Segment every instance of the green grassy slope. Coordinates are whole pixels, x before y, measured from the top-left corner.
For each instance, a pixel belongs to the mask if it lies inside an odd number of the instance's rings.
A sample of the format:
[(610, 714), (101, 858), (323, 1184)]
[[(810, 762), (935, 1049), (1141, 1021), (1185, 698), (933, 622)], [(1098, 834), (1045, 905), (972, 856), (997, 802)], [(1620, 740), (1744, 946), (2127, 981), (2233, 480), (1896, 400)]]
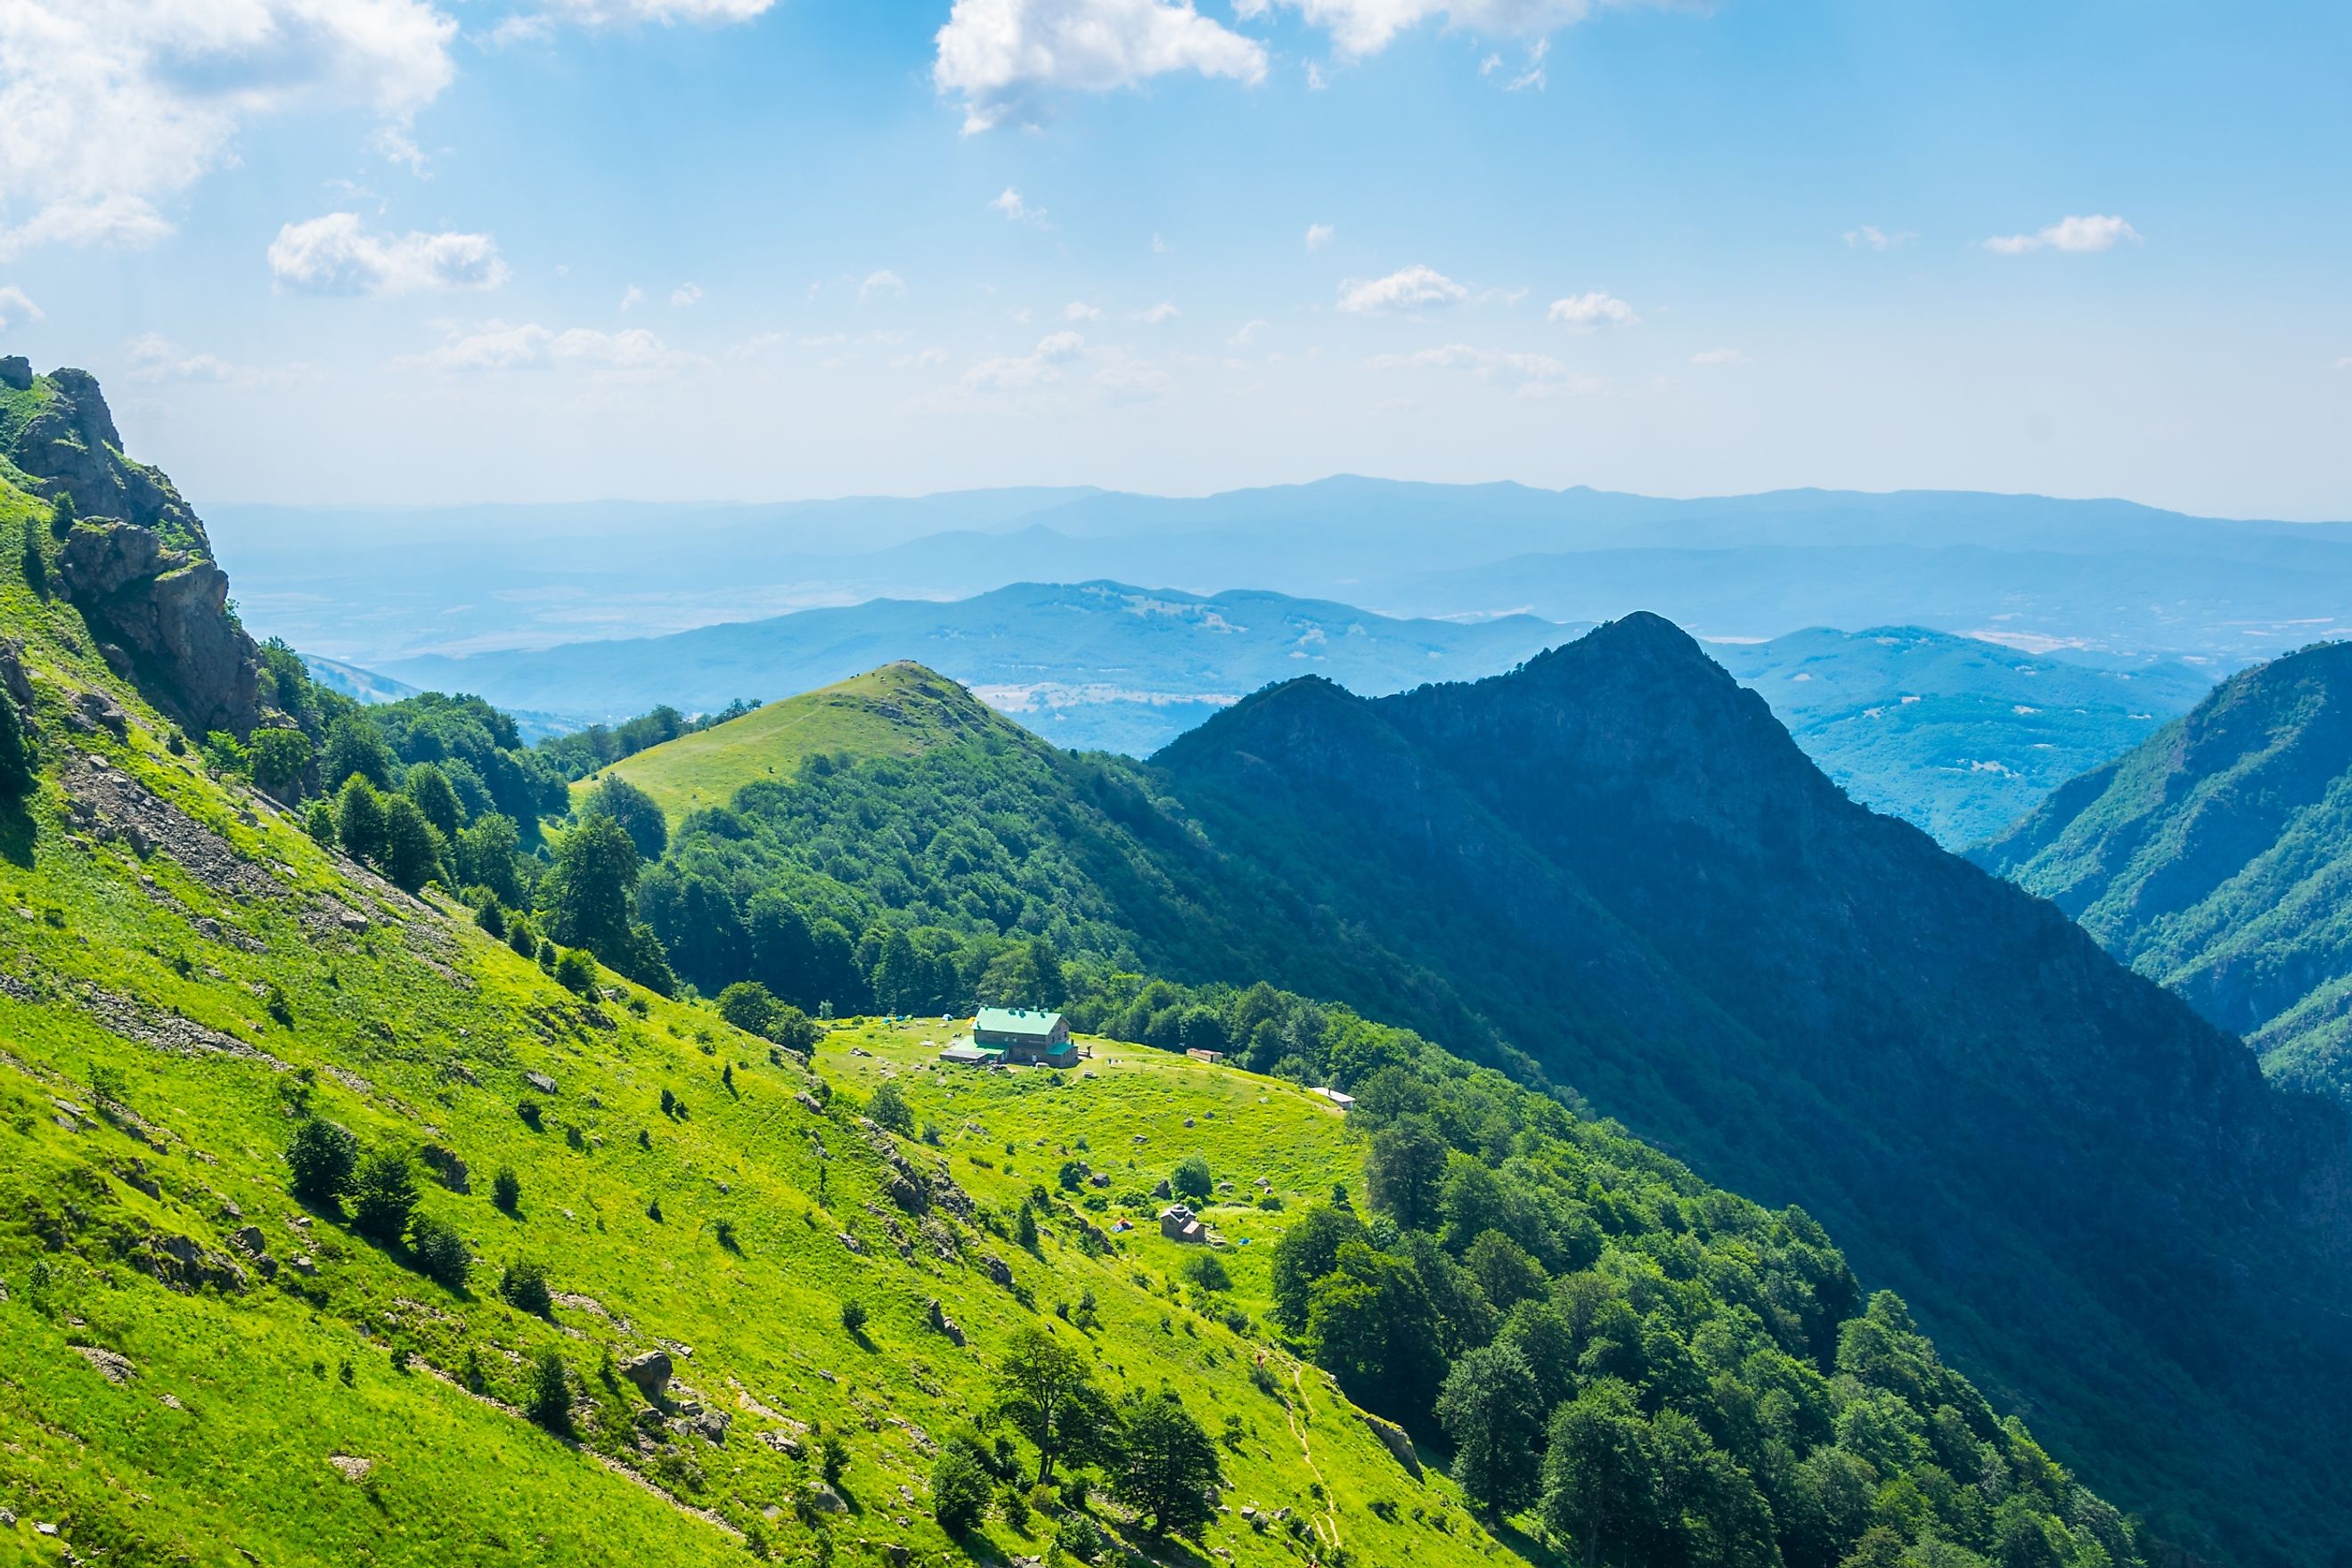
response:
[(2175, 990), (2219, 1026), (2244, 1035), (2275, 1079), (2352, 1098), (2352, 644), (2321, 644), (2234, 676), (2193, 711), (2110, 765), (2078, 777), (1976, 856), (1982, 864), (2056, 901), (2116, 956)]
[[(462, 921), (324, 854), (263, 799), (221, 785), (165, 748), (166, 728), (103, 668), (68, 608), (40, 602), (0, 574), (0, 624), (25, 644), (43, 752), (42, 787), (0, 834), (0, 1500), (21, 1522), (0, 1534), (0, 1559), (56, 1550), (30, 1530), (47, 1521), (85, 1559), (209, 1563), (740, 1562), (756, 1531), (786, 1560), (951, 1554), (928, 1511), (929, 1445), (983, 1403), (989, 1360), (1013, 1327), (1091, 1288), (1102, 1325), (1083, 1339), (1113, 1387), (1171, 1385), (1213, 1430), (1232, 1410), (1249, 1436), (1225, 1461), (1244, 1500), (1299, 1511), (1349, 1537), (1407, 1529), (1414, 1558), (1467, 1564), (1493, 1551), (1435, 1477), (1416, 1485), (1319, 1380), (1276, 1350), (1288, 1405), (1250, 1384), (1260, 1343), (1175, 1301), (1155, 1242), (1097, 1260), (1050, 1217), (1038, 1257), (937, 1209), (922, 1223), (888, 1206), (887, 1156), (940, 1161), (858, 1125), (849, 1095), (813, 1109), (819, 1079), (696, 1009), (631, 991), (586, 1004)], [(1238, 1142), (1283, 1149), (1276, 1183), (1327, 1185), (1349, 1163), (1334, 1119), (1283, 1087), (1160, 1062), (1084, 1079), (990, 1081), (1007, 1103), (970, 1116), (1006, 1137), (1084, 1122), (1097, 1100), (1114, 1132), (1231, 1117)], [(481, 1258), (467, 1289), (451, 1292), (288, 1194), (281, 1148), (302, 1113), (346, 1124), (368, 1148), (453, 1150), (468, 1169), (467, 1193), (425, 1182), (422, 1207), (467, 1237)], [(561, 1441), (517, 1416), (527, 1363), (551, 1348), (572, 1372), (577, 1440)], [(798, 1521), (814, 1470), (778, 1444), (813, 1445), (803, 1422), (847, 1439), (846, 1515)], [(610, 1364), (667, 1344), (682, 1387), (667, 1425)], [(550, 1321), (504, 1305), (493, 1289), (503, 1267), (542, 1263), (559, 1296)], [(1239, 1563), (1293, 1562), (1300, 1543), (1223, 1522), (1210, 1535)], [(1025, 1159), (951, 1168), (986, 1203), (1033, 1178)], [(870, 1030), (830, 1038), (818, 1068), (834, 1072), (853, 1043), (909, 1058), (919, 1039)], [(69, 713), (92, 691), (123, 710), (124, 731), (78, 731)], [(511, 1217), (485, 1195), (500, 1166), (518, 1173), (522, 1197)], [(840, 1303), (854, 1296), (872, 1310), (863, 1342), (841, 1328)], [(970, 1337), (961, 1350), (926, 1325), (932, 1299)], [(994, 1253), (1039, 1310), (992, 1281), (980, 1258)], [(987, 1553), (1043, 1551), (999, 1521)], [(1383, 1526), (1368, 1510), (1392, 1500), (1427, 1522)], [(693, 1431), (694, 1405), (730, 1418), (720, 1441)]]
[(723, 805), (745, 784), (788, 775), (803, 757), (843, 751), (860, 755), (910, 756), (993, 725), (1020, 733), (953, 683), (914, 663), (892, 663), (830, 687), (761, 707), (751, 714), (625, 759), (606, 770), (648, 792), (674, 823), (699, 807)]

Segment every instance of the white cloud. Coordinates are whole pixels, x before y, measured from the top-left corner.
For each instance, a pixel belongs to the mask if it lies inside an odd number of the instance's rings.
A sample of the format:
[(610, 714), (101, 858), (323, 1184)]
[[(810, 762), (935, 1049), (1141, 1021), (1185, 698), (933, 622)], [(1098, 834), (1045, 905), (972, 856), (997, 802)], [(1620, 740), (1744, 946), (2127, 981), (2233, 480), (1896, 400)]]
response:
[(1918, 237), (1916, 232), (1908, 230), (1888, 231), (1874, 225), (1864, 224), (1843, 234), (1843, 241), (1849, 248), (1865, 247), (1880, 253), (1907, 246)]
[(1639, 319), (1629, 304), (1602, 291), (1596, 290), (1555, 300), (1548, 309), (1547, 317), (1551, 321), (1580, 328), (1589, 328), (1616, 324), (1637, 324)]
[(173, 232), (156, 204), (186, 191), (210, 171), (234, 161), (236, 133), (249, 121), (310, 106), (351, 107), (396, 127), (436, 97), (452, 79), (456, 21), (426, 0), (11, 0), (0, 5), (0, 256), (50, 244), (140, 246)]
[(302, 372), (300, 365), (271, 370), (236, 364), (209, 353), (193, 353), (152, 332), (132, 339), (126, 346), (131, 380), (147, 384), (194, 380), (227, 385), (241, 389), (284, 383), (296, 378)]
[(697, 284), (688, 281), (673, 290), (670, 296), (670, 302), (673, 307), (689, 307), (697, 303), (703, 295), (703, 289)]
[(44, 320), (45, 314), (19, 286), (0, 286), (0, 330), (5, 330), (16, 319)]
[(1735, 348), (1719, 348), (1693, 353), (1689, 362), (1696, 366), (1723, 366), (1747, 363), (1747, 355)]
[(625, 288), (618, 305), (619, 313), (627, 313), (636, 306), (644, 302), (646, 295), (643, 289), (633, 283)]
[(1162, 300), (1142, 310), (1129, 312), (1127, 319), (1157, 325), (1180, 316), (1181, 312), (1172, 301)]
[(1318, 62), (1307, 61), (1305, 68), (1306, 83), (1308, 90), (1314, 92), (1326, 91), (1329, 83)]
[[(1524, 69), (1507, 78), (1502, 84), (1503, 90), (1513, 93), (1529, 89), (1540, 92), (1546, 89), (1548, 79), (1543, 62), (1548, 56), (1550, 41), (1548, 37), (1538, 37), (1528, 48)], [(1493, 77), (1504, 69), (1504, 62), (1500, 54), (1492, 54), (1482, 60), (1479, 69), (1480, 77)]]
[(1099, 320), (1103, 313), (1099, 308), (1083, 301), (1072, 300), (1064, 307), (1063, 315), (1066, 321), (1076, 321)]
[(987, 205), (990, 208), (1002, 214), (1008, 221), (1047, 227), (1045, 208), (1030, 206), (1016, 189), (1008, 186)]
[(354, 213), (334, 213), (307, 221), (284, 225), (268, 248), (268, 258), (275, 286), (302, 292), (391, 296), (436, 290), (492, 289), (504, 282), (509, 272), (490, 236), (479, 234), (413, 232), (401, 236), (370, 234)]
[(915, 353), (899, 356), (889, 362), (892, 369), (928, 368), (944, 363), (949, 356), (946, 348), (932, 344)]
[(545, 16), (590, 26), (690, 24), (726, 25), (751, 21), (770, 11), (776, 0), (554, 0)]
[(1309, 252), (1319, 250), (1336, 236), (1335, 226), (1328, 224), (1310, 224), (1305, 233), (1305, 246)]
[(962, 377), (965, 388), (981, 393), (1026, 392), (1062, 380), (1062, 367), (1078, 357), (1085, 350), (1085, 337), (1072, 330), (1047, 334), (1029, 354), (1021, 356), (993, 356), (972, 366)]
[(2096, 215), (2088, 216), (2070, 216), (2036, 232), (1988, 238), (1983, 242), (1984, 247), (1999, 255), (2012, 256), (2046, 248), (2066, 253), (2093, 253), (2107, 251), (2122, 240), (2142, 241), (2143, 237), (2120, 216)]
[(1161, 255), (1168, 254), (1171, 247), (1160, 232), (1154, 232), (1150, 237), (1150, 248), (1153, 254)]
[(387, 124), (377, 128), (368, 138), (368, 145), (389, 163), (408, 168), (418, 179), (430, 179), (427, 156), (402, 126)]
[[(862, 305), (878, 300), (904, 298), (908, 287), (900, 276), (889, 269), (880, 269), (868, 274), (860, 283), (857, 291), (857, 302)], [(815, 291), (812, 285), (812, 299)]]
[(572, 368), (609, 374), (651, 377), (674, 374), (696, 363), (694, 357), (670, 349), (648, 330), (638, 328), (611, 333), (576, 327), (560, 332), (534, 323), (513, 325), (493, 321), (470, 332), (452, 332), (438, 348), (395, 361), (398, 365), (456, 373), (489, 373), (528, 369)]
[[(1401, 33), (1431, 19), (1442, 19), (1444, 26), (1486, 35), (1540, 38), (1583, 20), (1604, 0), (1235, 0), (1235, 15), (1246, 19), (1263, 16), (1280, 5), (1297, 11), (1307, 23), (1327, 29), (1342, 56), (1360, 58), (1381, 50)], [(1682, 0), (1646, 0), (1659, 5), (1677, 5)]]
[(1566, 364), (1552, 356), (1536, 353), (1478, 349), (1458, 342), (1411, 353), (1377, 354), (1364, 361), (1365, 369), (1375, 371), (1467, 370), (1479, 379), (1509, 386), (1517, 395), (1536, 397), (1599, 392), (1604, 384), (1598, 377), (1573, 374)]
[(1133, 404), (1156, 400), (1166, 393), (1172, 379), (1159, 366), (1115, 349), (1102, 351), (1100, 363), (1090, 381), (1091, 389), (1104, 401), (1118, 404)]
[(1267, 57), (1262, 46), (1199, 14), (1191, 0), (955, 0), (948, 21), (936, 35), (937, 54), (932, 75), (938, 91), (961, 97), (966, 134), (979, 132), (1009, 121), (1034, 123), (1042, 114), (1041, 94), (1058, 89), (1105, 93), (1168, 73), (1189, 72), (1255, 83), (1264, 79)]
[(1245, 323), (1226, 340), (1227, 347), (1238, 349), (1251, 345), (1260, 332), (1269, 328), (1271, 323), (1264, 320), (1253, 320)]
[(1338, 309), (1348, 313), (1376, 314), (1415, 311), (1451, 305), (1467, 297), (1467, 289), (1425, 265), (1413, 265), (1378, 279), (1344, 279), (1339, 286)]

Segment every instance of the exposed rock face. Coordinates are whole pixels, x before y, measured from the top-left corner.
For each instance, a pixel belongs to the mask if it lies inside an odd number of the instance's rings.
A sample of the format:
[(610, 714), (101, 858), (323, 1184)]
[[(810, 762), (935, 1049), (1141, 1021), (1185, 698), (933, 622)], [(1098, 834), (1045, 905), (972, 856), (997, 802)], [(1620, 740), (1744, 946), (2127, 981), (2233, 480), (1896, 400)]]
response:
[(674, 1368), (672, 1359), (665, 1350), (656, 1349), (630, 1358), (621, 1363), (618, 1369), (622, 1375), (637, 1387), (648, 1400), (658, 1401), (666, 1396)]
[(1358, 1413), (1369, 1430), (1386, 1447), (1393, 1458), (1417, 1480), (1423, 1478), (1423, 1469), (1411, 1438), (1403, 1428), (1390, 1421), (1366, 1412)]
[(19, 360), (0, 368), (0, 384), (32, 395), (32, 412), (0, 418), (0, 452), (39, 481), (45, 497), (68, 497), (79, 519), (59, 556), (59, 586), (88, 619), (113, 663), (160, 707), (198, 735), (219, 728), (247, 734), (259, 718), (258, 666), (255, 646), (226, 611), (227, 578), (215, 563), (204, 525), (163, 474), (124, 457), (120, 435), (96, 380), (84, 371), (65, 369), (34, 379)]

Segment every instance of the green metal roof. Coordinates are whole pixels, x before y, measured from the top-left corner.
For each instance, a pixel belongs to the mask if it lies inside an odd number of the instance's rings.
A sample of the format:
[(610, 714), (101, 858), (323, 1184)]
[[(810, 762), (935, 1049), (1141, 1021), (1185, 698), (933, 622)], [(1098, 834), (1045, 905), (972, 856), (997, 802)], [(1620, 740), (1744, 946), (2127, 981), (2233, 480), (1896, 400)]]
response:
[(1044, 1038), (1051, 1035), (1062, 1017), (1058, 1013), (1039, 1010), (982, 1007), (974, 1022), (976, 1030), (1003, 1034)]

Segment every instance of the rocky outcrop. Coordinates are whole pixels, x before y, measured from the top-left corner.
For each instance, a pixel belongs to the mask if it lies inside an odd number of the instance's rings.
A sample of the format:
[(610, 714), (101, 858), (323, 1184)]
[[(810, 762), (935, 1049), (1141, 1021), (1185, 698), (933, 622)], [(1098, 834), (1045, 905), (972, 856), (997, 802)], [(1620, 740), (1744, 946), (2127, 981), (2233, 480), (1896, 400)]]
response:
[(82, 611), (116, 672), (135, 682), (151, 700), (197, 735), (215, 729), (247, 734), (259, 720), (257, 658), (254, 644), (227, 612), (228, 578), (211, 560), (167, 548), (157, 531), (122, 522), (76, 523), (58, 558), (58, 581), (67, 597)]
[(159, 707), (195, 734), (221, 729), (247, 734), (260, 718), (257, 650), (227, 609), (228, 579), (216, 564), (202, 522), (163, 474), (124, 457), (120, 434), (95, 378), (79, 370), (61, 369), (36, 379), (20, 359), (0, 365), (0, 383), (30, 397), (14, 399), (0, 424), (0, 454), (38, 482), (44, 499), (68, 500), (76, 521), (58, 557), (58, 585), (88, 620), (109, 661)]

